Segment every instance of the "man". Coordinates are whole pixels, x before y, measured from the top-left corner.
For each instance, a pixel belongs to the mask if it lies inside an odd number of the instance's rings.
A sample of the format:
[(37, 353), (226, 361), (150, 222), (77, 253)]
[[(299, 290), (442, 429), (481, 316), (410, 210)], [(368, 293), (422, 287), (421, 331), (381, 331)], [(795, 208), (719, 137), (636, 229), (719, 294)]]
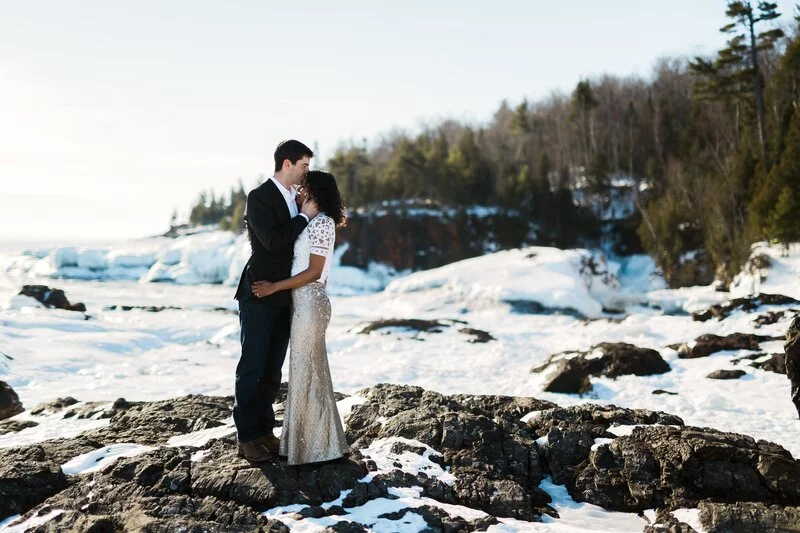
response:
[(240, 335), (242, 354), (236, 369), (235, 396), (233, 416), (237, 431), (239, 454), (250, 461), (259, 462), (269, 460), (271, 453), (278, 452), (279, 440), (272, 433), (275, 417), (272, 405), (279, 390), (281, 379), (281, 370), (289, 343), (291, 294), (287, 291), (278, 292), (266, 297), (260, 297), (251, 291), (251, 285), (257, 281), (278, 281), (290, 277), (294, 241), (317, 212), (313, 202), (305, 202), (297, 209), (295, 186), (300, 185), (308, 170), (313, 153), (304, 143), (290, 139), (278, 145), (274, 155), (276, 174), (248, 194), (244, 217), (252, 252), (242, 273), (235, 297), (239, 303)]

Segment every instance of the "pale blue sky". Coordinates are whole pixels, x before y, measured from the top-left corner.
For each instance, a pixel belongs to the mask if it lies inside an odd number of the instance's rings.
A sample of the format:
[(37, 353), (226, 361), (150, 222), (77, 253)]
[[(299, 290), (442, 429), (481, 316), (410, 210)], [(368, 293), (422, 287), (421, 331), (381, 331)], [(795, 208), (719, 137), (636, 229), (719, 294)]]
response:
[[(250, 187), (259, 175), (271, 173), (273, 148), (282, 139), (294, 137), (319, 148), (322, 163), (342, 141), (372, 138), (396, 128), (413, 130), (446, 117), (478, 123), (488, 120), (503, 98), (514, 104), (526, 97), (535, 100), (554, 90), (570, 90), (580, 78), (608, 73), (648, 75), (657, 57), (711, 53), (725, 41), (717, 29), (725, 23), (723, 0), (612, 0), (455, 2), (406, 0), (395, 4), (361, 1), (323, 2), (112, 0), (73, 2), (68, 1), (4, 2), (0, 19), (0, 239), (125, 238), (163, 232), (174, 207), (184, 212), (202, 188), (228, 189), (239, 178)], [(787, 19), (795, 1), (778, 2)]]

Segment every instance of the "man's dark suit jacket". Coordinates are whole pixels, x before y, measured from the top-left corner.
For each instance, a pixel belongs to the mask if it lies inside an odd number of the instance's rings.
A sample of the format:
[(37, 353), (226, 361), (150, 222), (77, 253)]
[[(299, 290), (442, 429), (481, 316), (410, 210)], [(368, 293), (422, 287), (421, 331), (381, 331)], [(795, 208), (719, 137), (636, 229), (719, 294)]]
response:
[(268, 180), (248, 194), (244, 217), (252, 250), (251, 255), (243, 270), (237, 290), (234, 298), (238, 300), (251, 300), (261, 304), (273, 306), (288, 306), (291, 302), (291, 291), (280, 291), (263, 298), (256, 298), (251, 292), (251, 284), (256, 281), (278, 281), (290, 277), (294, 243), (307, 224), (307, 218), (299, 215), (292, 218), (285, 200), (278, 187), (272, 180)]

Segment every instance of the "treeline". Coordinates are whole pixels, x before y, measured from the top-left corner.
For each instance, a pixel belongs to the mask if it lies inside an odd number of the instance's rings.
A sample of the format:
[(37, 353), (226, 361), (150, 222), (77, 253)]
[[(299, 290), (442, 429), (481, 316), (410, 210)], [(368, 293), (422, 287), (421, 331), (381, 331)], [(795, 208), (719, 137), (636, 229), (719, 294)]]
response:
[[(200, 225), (219, 224), (221, 229), (237, 232), (244, 231), (244, 222), (243, 218), (246, 205), (247, 193), (241, 181), (239, 181), (237, 186), (231, 188), (227, 195), (223, 194), (218, 198), (213, 190), (201, 192), (196, 202), (192, 207), (189, 214), (189, 223), (193, 225)], [(176, 217), (173, 214), (173, 224)]]
[[(598, 223), (573, 198), (604, 200), (613, 177), (624, 176), (633, 179), (638, 195), (639, 236), (645, 249), (654, 256), (668, 279), (687, 252), (704, 249), (722, 280), (730, 280), (749, 255), (750, 243), (764, 239), (784, 243), (800, 240), (800, 24), (795, 24), (786, 35), (775, 25), (779, 15), (775, 3), (727, 2), (730, 24), (721, 29), (730, 35), (729, 45), (714, 57), (689, 59), (677, 58), (658, 60), (651, 78), (605, 76), (579, 81), (570, 94), (556, 92), (538, 102), (502, 103), (488, 123), (478, 127), (448, 119), (417, 134), (391, 133), (372, 146), (354, 144), (340, 147), (324, 166), (336, 175), (351, 208), (389, 199), (428, 198), (447, 205), (493, 204), (515, 209), (551, 235), (553, 244), (567, 246), (598, 238)], [(236, 224), (237, 197), (232, 193), (221, 209), (226, 225)], [(211, 199), (206, 193), (200, 215), (211, 216)]]

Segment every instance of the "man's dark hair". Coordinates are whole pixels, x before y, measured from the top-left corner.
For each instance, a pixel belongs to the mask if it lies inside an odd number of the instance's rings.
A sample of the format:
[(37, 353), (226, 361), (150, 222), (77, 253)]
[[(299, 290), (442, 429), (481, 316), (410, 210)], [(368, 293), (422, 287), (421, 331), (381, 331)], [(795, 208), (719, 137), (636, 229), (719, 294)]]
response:
[(275, 164), (275, 172), (279, 172), (282, 169), (283, 161), (287, 159), (294, 165), (301, 159), (306, 156), (310, 158), (314, 156), (313, 151), (308, 147), (299, 141), (295, 140), (288, 140), (280, 143), (276, 149), (274, 154)]

